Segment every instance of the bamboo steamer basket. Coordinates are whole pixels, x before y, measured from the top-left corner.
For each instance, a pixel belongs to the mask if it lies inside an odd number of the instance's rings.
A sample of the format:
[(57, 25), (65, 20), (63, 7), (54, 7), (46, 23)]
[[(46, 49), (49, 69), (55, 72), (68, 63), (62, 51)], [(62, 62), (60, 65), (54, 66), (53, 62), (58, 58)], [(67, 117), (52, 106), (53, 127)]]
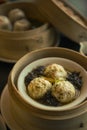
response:
[[(6, 122), (12, 130), (19, 130), (23, 129), (30, 130), (28, 129), (35, 130), (48, 130), (46, 129), (54, 130), (52, 129), (59, 130), (57, 129), (64, 130), (81, 130), (79, 129), (86, 130), (87, 128), (87, 102), (86, 100), (80, 104), (72, 108), (67, 110), (59, 111), (56, 110), (55, 112), (53, 111), (45, 110), (36, 108), (32, 106), (24, 100), (20, 94), (17, 89), (17, 82), (18, 76), (21, 71), (25, 66), (34, 61), (42, 58), (51, 57), (60, 57), (69, 59), (76, 62), (86, 69), (87, 71), (87, 65), (86, 67), (87, 62), (87, 58), (76, 52), (75, 51), (63, 48), (55, 47), (48, 47), (50, 48), (46, 48), (34, 51), (29, 53), (24, 56), (16, 63), (11, 72), (9, 75), (7, 87), (5, 89), (1, 97), (1, 110), (2, 114), (5, 119)], [(5, 103), (8, 102), (8, 110), (10, 110), (10, 113), (5, 106)], [(7, 91), (7, 97), (5, 91)]]
[(0, 30), (0, 45), (1, 49), (0, 54), (0, 59), (6, 61), (15, 62), (21, 57), (28, 52), (29, 52), (36, 49), (41, 48), (52, 46), (55, 46), (56, 40), (56, 33), (53, 27), (49, 27), (49, 25), (47, 21), (40, 11), (39, 12), (38, 8), (33, 2), (29, 1), (30, 2), (15, 2), (2, 4), (0, 7), (0, 15), (4, 15), (8, 16), (9, 11), (10, 11), (15, 8), (18, 8), (23, 10), (25, 14), (28, 19), (34, 19), (39, 21), (43, 23), (43, 24), (38, 27), (37, 28), (26, 31), (16, 32), (18, 31), (8, 31)]
[(0, 130), (6, 130), (6, 126), (4, 121), (0, 113)]

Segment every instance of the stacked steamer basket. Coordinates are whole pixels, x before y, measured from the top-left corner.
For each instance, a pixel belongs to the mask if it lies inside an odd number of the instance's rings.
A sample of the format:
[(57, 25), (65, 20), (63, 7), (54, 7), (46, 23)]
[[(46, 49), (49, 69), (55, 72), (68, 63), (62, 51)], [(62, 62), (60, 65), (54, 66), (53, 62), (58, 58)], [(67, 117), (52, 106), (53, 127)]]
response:
[[(34, 51), (27, 54), (18, 61), (13, 68), (9, 76), (8, 82), (2, 94), (1, 99), (1, 112), (7, 124), (11, 129), (12, 130), (19, 130), (23, 129), (30, 130), (28, 129), (35, 130), (48, 130), (46, 129), (54, 130), (52, 129), (59, 130), (57, 129), (64, 130), (81, 130), (79, 129), (86, 130), (87, 128), (87, 100), (85, 100), (82, 102), (72, 107), (67, 108), (62, 110), (57, 109), (44, 109), (44, 107), (37, 107), (37, 105), (33, 104), (33, 99), (30, 103), (31, 99), (29, 102), (22, 96), (17, 87), (17, 83), (19, 75), (24, 68), (31, 63), (37, 60), (44, 58), (49, 58), (53, 57), (60, 58), (58, 57), (63, 58), (74, 61), (76, 63), (77, 63), (82, 66), (85, 70), (85, 79), (87, 75), (86, 71), (87, 69), (86, 63), (87, 65), (87, 58), (76, 52), (71, 50), (57, 47), (49, 47), (49, 48), (37, 50), (38, 51)], [(85, 84), (85, 92), (87, 91), (86, 86)], [(8, 103), (8, 105), (5, 104)]]
[[(73, 40), (74, 41), (76, 41), (78, 43), (82, 41), (83, 41), (87, 40), (87, 21), (85, 17), (71, 4), (70, 3), (69, 5), (70, 1), (68, 3), (68, 0), (49, 0), (45, 1), (41, 0), (36, 0), (36, 3), (39, 9), (43, 14), (43, 16), (46, 16), (47, 20), (51, 22), (54, 26), (55, 27), (66, 36)], [(79, 1), (79, 4), (81, 7), (80, 3)], [(84, 0), (83, 3), (84, 5)], [(82, 7), (81, 8), (82, 10)]]
[[(13, 62), (17, 61), (18, 59), (28, 52), (29, 52), (36, 49), (41, 48), (52, 46), (55, 46), (56, 40), (56, 33), (54, 29), (47, 21), (45, 17), (44, 18), (42, 14), (38, 9), (38, 8), (34, 3), (30, 1), (31, 2), (15, 2), (2, 4), (0, 7), (0, 12), (1, 20), (3, 15), (5, 18), (2, 19), (5, 19), (6, 19), (4, 23), (6, 24), (0, 30), (0, 45), (1, 49), (0, 54), (0, 60), (8, 61)], [(9, 24), (8, 26), (6, 21), (8, 17), (10, 20)], [(14, 22), (15, 20), (15, 24)], [(31, 26), (32, 24), (32, 28)], [(13, 11), (14, 10), (16, 11)]]
[[(87, 50), (86, 51), (87, 41), (86, 43), (87, 39), (87, 24), (86, 11), (87, 9), (85, 5), (86, 5), (86, 1), (82, 1), (78, 3), (78, 1), (74, 2), (66, 0), (49, 0), (45, 1), (41, 0), (36, 0), (35, 2), (41, 12), (42, 12), (43, 16), (46, 16), (47, 20), (51, 22), (54, 27), (55, 27), (66, 36), (73, 40), (74, 41), (78, 43), (80, 43), (80, 48), (79, 52), (83, 55), (86, 56)], [(73, 5), (75, 4), (76, 2), (76, 5)], [(76, 7), (77, 5), (78, 7), (78, 8)], [(74, 4), (72, 4), (73, 2)]]

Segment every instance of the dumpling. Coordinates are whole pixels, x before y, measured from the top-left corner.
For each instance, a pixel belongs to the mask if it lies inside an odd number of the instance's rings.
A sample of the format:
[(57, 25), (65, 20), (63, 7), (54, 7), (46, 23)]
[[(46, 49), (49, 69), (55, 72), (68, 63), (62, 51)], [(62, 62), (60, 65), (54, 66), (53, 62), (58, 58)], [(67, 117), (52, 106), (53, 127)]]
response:
[(52, 88), (52, 94), (56, 99), (62, 103), (68, 103), (75, 99), (75, 93), (76, 95), (75, 91), (75, 87), (68, 81), (60, 81), (56, 83), (55, 83)]
[(10, 21), (7, 16), (2, 16), (1, 14), (0, 19), (0, 29), (7, 30), (11, 30), (12, 28), (11, 22)]
[(21, 9), (17, 8), (13, 9), (8, 13), (8, 16), (11, 22), (13, 23), (18, 20), (25, 18), (25, 14)]
[(31, 98), (32, 97), (34, 99), (38, 99), (44, 96), (47, 92), (48, 91), (51, 89), (52, 85), (49, 81), (46, 80), (42, 77), (38, 77), (34, 79), (33, 79), (28, 86), (28, 92)]
[(20, 20), (19, 20), (14, 23), (14, 25), (13, 30), (16, 31), (25, 31), (30, 29), (31, 25), (31, 24), (28, 20), (24, 19)]
[(44, 73), (46, 76), (54, 79), (64, 78), (67, 77), (67, 73), (63, 67), (64, 66), (59, 65), (54, 63), (55, 64), (48, 65), (45, 70)]

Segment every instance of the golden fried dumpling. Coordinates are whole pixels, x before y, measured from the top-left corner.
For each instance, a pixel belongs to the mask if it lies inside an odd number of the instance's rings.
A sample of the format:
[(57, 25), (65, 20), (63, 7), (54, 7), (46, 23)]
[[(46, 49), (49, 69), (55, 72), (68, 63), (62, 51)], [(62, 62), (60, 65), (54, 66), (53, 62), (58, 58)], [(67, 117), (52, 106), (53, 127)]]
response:
[(63, 67), (64, 66), (59, 65), (54, 63), (55, 64), (51, 64), (46, 67), (44, 74), (48, 77), (55, 79), (63, 78), (67, 77), (67, 73)]
[(73, 85), (68, 81), (60, 81), (56, 83), (55, 83), (52, 88), (52, 94), (56, 99), (62, 103), (68, 103), (72, 101), (75, 97), (75, 89)]
[(42, 77), (38, 77), (38, 78), (33, 79), (28, 86), (28, 92), (31, 98), (32, 97), (34, 99), (38, 99), (44, 96), (47, 92), (48, 91), (51, 89), (52, 85), (50, 82), (46, 80)]

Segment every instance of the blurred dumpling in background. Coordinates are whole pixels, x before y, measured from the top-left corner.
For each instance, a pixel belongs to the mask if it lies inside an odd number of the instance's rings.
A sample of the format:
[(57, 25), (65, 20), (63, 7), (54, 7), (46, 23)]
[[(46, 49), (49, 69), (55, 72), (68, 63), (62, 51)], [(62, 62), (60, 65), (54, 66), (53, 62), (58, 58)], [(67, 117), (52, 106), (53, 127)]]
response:
[(0, 16), (0, 29), (7, 30), (11, 30), (12, 28), (12, 26), (10, 20), (9, 21), (8, 17), (4, 16)]
[(22, 19), (26, 17), (24, 11), (20, 10), (22, 9), (16, 8), (14, 9), (12, 9), (8, 14), (8, 16), (11, 22), (13, 23), (18, 20)]
[(14, 23), (13, 30), (16, 31), (25, 31), (30, 29), (31, 27), (31, 23), (26, 19), (23, 19), (19, 20)]

